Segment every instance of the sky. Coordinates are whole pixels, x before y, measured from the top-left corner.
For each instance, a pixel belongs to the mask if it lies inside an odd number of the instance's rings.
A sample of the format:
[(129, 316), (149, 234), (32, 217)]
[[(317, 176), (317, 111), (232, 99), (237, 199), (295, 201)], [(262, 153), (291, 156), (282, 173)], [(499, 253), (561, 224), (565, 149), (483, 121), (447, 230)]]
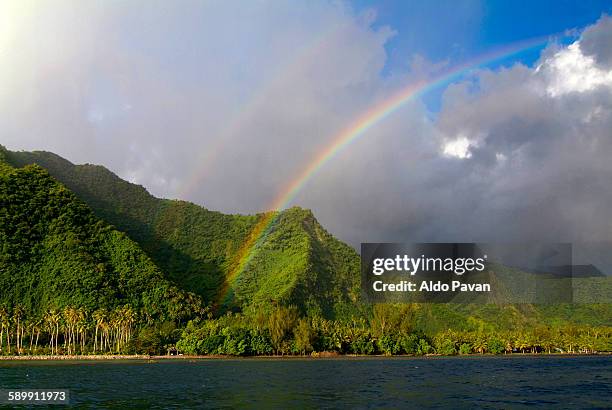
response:
[[(351, 125), (410, 85), (429, 82), (456, 67), (471, 68), (411, 99), (374, 124), (320, 167), (285, 204), (310, 208), (331, 233), (354, 246), (362, 242), (554, 240), (558, 241), (609, 241), (612, 225), (612, 81), (612, 3), (592, 1), (352, 1), (134, 1), (0, 0), (0, 144), (14, 150), (49, 150), (77, 163), (102, 164), (126, 180), (143, 185), (156, 196), (189, 200), (207, 208), (230, 213), (252, 213), (270, 209), (311, 163)], [(483, 57), (535, 38), (542, 39), (537, 46), (488, 63)]]

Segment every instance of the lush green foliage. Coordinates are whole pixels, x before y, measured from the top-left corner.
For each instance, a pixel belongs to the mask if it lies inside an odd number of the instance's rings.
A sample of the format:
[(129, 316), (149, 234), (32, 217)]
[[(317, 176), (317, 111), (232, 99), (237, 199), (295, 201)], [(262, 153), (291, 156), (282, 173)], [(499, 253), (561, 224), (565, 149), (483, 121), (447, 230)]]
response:
[(185, 320), (201, 310), (201, 303), (196, 296), (185, 292), (172, 285), (136, 243), (98, 218), (66, 188), (50, 177), (46, 171), (36, 165), (15, 169), (4, 165), (0, 170), (0, 290), (0, 307), (20, 306), (26, 315), (41, 316), (49, 309), (61, 309), (70, 304), (91, 311), (102, 308), (111, 310), (127, 304), (146, 321), (161, 320)]
[(354, 251), (334, 238), (320, 226), (310, 211), (292, 207), (276, 217), (263, 242), (259, 244), (251, 259), (234, 285), (234, 295), (241, 306), (253, 305), (259, 310), (273, 306), (295, 304), (302, 313), (306, 313), (310, 316), (319, 315), (326, 317), (335, 317), (346, 316), (346, 312), (353, 310), (359, 294), (359, 257)]
[[(46, 152), (5, 152), (11, 163), (18, 167), (33, 163), (41, 165), (89, 205), (98, 216), (125, 232), (142, 247), (168, 278), (172, 280), (184, 289), (194, 292), (210, 303), (214, 300), (234, 261), (234, 257), (250, 232), (263, 215), (228, 215), (211, 211), (187, 202), (164, 200), (153, 197), (142, 187), (124, 181), (103, 167), (91, 165), (75, 165), (54, 154)], [(243, 273), (232, 285), (231, 294), (236, 296), (232, 306), (238, 310), (249, 309), (250, 304), (259, 308), (276, 303), (297, 305), (302, 310), (330, 317), (340, 313), (352, 312), (358, 295), (359, 259), (355, 251), (334, 238), (319, 225), (310, 211), (292, 208), (279, 215)]]
[(54, 154), (45, 152), (8, 152), (9, 159), (16, 167), (34, 163), (38, 164), (46, 169), (92, 208), (97, 216), (115, 226), (136, 241), (166, 275), (184, 288), (195, 292), (209, 301), (213, 299), (224, 278), (225, 265), (241, 244), (257, 217), (230, 215), (213, 212), (186, 202), (165, 200), (153, 197), (142, 187), (122, 180), (104, 167), (92, 165), (75, 165)]
[(41, 351), (50, 353), (101, 352), (163, 353), (176, 344), (183, 353), (236, 355), (305, 354), (324, 352), (359, 354), (441, 354), (498, 353), (514, 351), (610, 351), (610, 304), (540, 305), (484, 305), (450, 304), (368, 305), (359, 301), (359, 258), (355, 251), (326, 232), (307, 209), (292, 208), (273, 215), (272, 222), (228, 290), (231, 297), (223, 310), (212, 311), (204, 321), (201, 297), (211, 305), (235, 263), (239, 249), (264, 215), (223, 215), (186, 202), (153, 198), (144, 188), (121, 180), (103, 167), (90, 165), (76, 166), (52, 153), (11, 153), (0, 147), (0, 312), (0, 339), (6, 348), (13, 345), (13, 353)]
[(407, 306), (377, 305), (368, 320), (362, 317), (348, 321), (327, 320), (320, 317), (298, 318), (296, 307), (276, 307), (269, 315), (252, 317), (231, 313), (218, 319), (198, 320), (189, 323), (177, 344), (179, 351), (189, 354), (209, 355), (213, 354), (234, 355), (257, 355), (273, 353), (287, 355), (319, 354), (325, 352), (366, 355), (371, 354), (393, 355), (404, 354), (421, 355), (434, 353), (444, 355), (466, 354), (539, 353), (587, 353), (612, 351), (612, 327), (591, 327), (567, 325), (557, 328), (541, 325), (509, 329), (485, 330), (479, 329), (465, 330), (447, 329), (430, 335), (415, 329), (415, 315), (411, 315), (409, 311), (421, 308), (417, 305)]

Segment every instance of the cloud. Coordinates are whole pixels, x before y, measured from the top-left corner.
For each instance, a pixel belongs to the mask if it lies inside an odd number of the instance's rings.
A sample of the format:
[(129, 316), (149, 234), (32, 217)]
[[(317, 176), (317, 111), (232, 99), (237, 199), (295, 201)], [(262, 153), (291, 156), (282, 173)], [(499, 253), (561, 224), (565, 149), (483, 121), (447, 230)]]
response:
[(589, 27), (582, 33), (582, 37), (580, 43), (580, 50), (587, 56), (594, 57), (596, 62), (601, 65), (603, 69), (612, 67), (612, 49), (610, 45), (612, 42), (612, 18), (607, 15), (603, 15), (596, 24)]
[(463, 159), (471, 157), (470, 146), (472, 145), (470, 141), (464, 136), (460, 136), (453, 140), (446, 142), (443, 147), (443, 153), (449, 156), (458, 158)]
[(553, 97), (574, 92), (583, 92), (590, 91), (605, 86), (612, 87), (612, 70), (599, 68), (596, 64), (595, 58), (584, 54), (579, 42), (577, 42), (558, 52), (551, 58), (546, 61), (539, 69), (543, 68), (548, 71), (549, 83), (547, 87), (547, 92)]
[(373, 13), (357, 14), (343, 3), (245, 2), (176, 2), (170, 7), (167, 2), (153, 1), (144, 8), (139, 2), (57, 1), (47, 3), (10, 1), (1, 4), (2, 23), (0, 57), (3, 68), (0, 95), (0, 125), (3, 144), (16, 149), (48, 149), (79, 162), (98, 162), (164, 196), (181, 196), (223, 211), (248, 212), (265, 209), (284, 184), (338, 129), (386, 91), (378, 75), (387, 60), (383, 44), (394, 34), (388, 27), (372, 28)]
[[(551, 45), (533, 68), (518, 64), (511, 67), (476, 72), (466, 80), (450, 86), (444, 92), (441, 110), (435, 117), (428, 116), (421, 104), (415, 102), (392, 118), (380, 124), (363, 139), (352, 146), (332, 164), (328, 165), (299, 198), (316, 209), (326, 225), (356, 246), (363, 241), (513, 241), (519, 240), (588, 242), (609, 240), (612, 233), (612, 217), (607, 205), (612, 199), (612, 190), (605, 181), (612, 179), (612, 86), (608, 79), (612, 72), (595, 64), (598, 55), (583, 55), (580, 38), (569, 46)], [(602, 22), (588, 28), (585, 32), (596, 33)]]
[[(401, 88), (453, 62), (430, 62), (411, 55), (411, 70), (382, 75), (388, 57), (384, 47), (396, 33), (389, 27), (377, 27), (374, 13), (359, 14), (342, 2), (174, 2), (153, 2), (145, 9), (135, 2), (51, 2), (43, 4), (23, 2), (0, 2), (0, 115), (1, 143), (13, 149), (48, 149), (77, 162), (99, 163), (163, 196), (184, 198), (224, 212), (254, 212), (267, 209), (297, 175), (345, 128)], [(310, 179), (291, 204), (310, 207), (331, 232), (354, 245), (367, 241), (576, 240), (608, 239), (612, 231), (611, 201), (612, 153), (612, 74), (610, 60), (610, 17), (603, 17), (570, 46), (552, 45), (533, 68), (519, 64), (494, 70), (481, 70), (444, 90), (440, 112), (432, 115), (419, 100), (409, 102), (336, 155)]]
[[(545, 52), (534, 69), (520, 65), (495, 71), (482, 70), (470, 81), (451, 86), (445, 93), (443, 106), (434, 127), (454, 143), (454, 152), (463, 158), (459, 164), (451, 158), (445, 160), (435, 159), (439, 175), (452, 168), (452, 175), (447, 182), (436, 179), (439, 196), (427, 194), (426, 206), (432, 205), (433, 211), (427, 213), (425, 228), (415, 232), (416, 236), (434, 240), (466, 239), (483, 240), (516, 240), (521, 239), (569, 241), (607, 240), (612, 232), (612, 225), (606, 205), (612, 198), (612, 190), (603, 182), (612, 176), (612, 167), (608, 159), (612, 153), (612, 70), (594, 65), (601, 58), (599, 54), (584, 55), (581, 37), (576, 42), (553, 53)], [(585, 35), (596, 36), (599, 30), (607, 31), (608, 19), (603, 20), (585, 30)], [(435, 207), (436, 202), (448, 204), (443, 210)], [(448, 154), (448, 142), (441, 149)], [(446, 194), (439, 191), (446, 185)]]

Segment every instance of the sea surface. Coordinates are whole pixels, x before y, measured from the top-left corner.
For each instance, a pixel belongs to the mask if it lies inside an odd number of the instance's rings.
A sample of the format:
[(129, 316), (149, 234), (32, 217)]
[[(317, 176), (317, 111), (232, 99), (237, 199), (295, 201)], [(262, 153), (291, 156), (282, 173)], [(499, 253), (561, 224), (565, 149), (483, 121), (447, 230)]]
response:
[(283, 409), (306, 408), (558, 408), (612, 408), (612, 356), (555, 357), (537, 356), (486, 357), (421, 358), (265, 359), (227, 359), (136, 361), (98, 361), (76, 362), (54, 361), (22, 362), (0, 362), (0, 389), (69, 389), (71, 404), (88, 408), (276, 408)]

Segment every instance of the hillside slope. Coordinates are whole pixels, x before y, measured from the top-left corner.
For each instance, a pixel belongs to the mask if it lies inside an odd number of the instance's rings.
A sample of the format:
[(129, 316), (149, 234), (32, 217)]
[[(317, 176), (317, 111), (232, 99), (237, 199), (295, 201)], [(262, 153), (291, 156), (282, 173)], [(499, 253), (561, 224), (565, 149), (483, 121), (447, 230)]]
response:
[(0, 264), (0, 306), (20, 306), (27, 314), (40, 315), (48, 309), (56, 309), (71, 305), (91, 311), (101, 308), (110, 310), (126, 304), (141, 314), (144, 320), (179, 320), (188, 318), (201, 309), (201, 303), (198, 297), (180, 290), (165, 278), (158, 268), (136, 243), (95, 216), (89, 208), (65, 187), (54, 179), (42, 168), (34, 164), (17, 169), (7, 164), (5, 154), (0, 150)]
[[(46, 152), (5, 152), (15, 167), (35, 163), (45, 168), (91, 207), (98, 216), (125, 232), (141, 246), (167, 277), (183, 288), (201, 295), (207, 304), (212, 304), (222, 296), (226, 306), (243, 311), (266, 311), (267, 307), (293, 304), (310, 317), (347, 318), (372, 314), (371, 307), (359, 304), (359, 257), (353, 249), (336, 239), (321, 226), (309, 210), (294, 208), (275, 214), (263, 240), (257, 244), (248, 261), (239, 271), (226, 293), (222, 291), (241, 247), (259, 222), (270, 215), (228, 215), (208, 210), (192, 203), (154, 198), (142, 187), (125, 181), (103, 167), (92, 165), (76, 165), (54, 154)], [(610, 304), (516, 305), (423, 304), (412, 309), (414, 327), (432, 334), (447, 328), (470, 329), (484, 325), (508, 329), (528, 325), (575, 323), (594, 325), (611, 325)]]
[[(213, 303), (218, 297), (238, 251), (256, 225), (265, 215), (228, 215), (208, 210), (192, 203), (155, 198), (142, 187), (123, 180), (102, 166), (88, 165), (75, 165), (51, 152), (5, 152), (9, 160), (15, 166), (19, 167), (37, 163), (64, 184), (93, 209), (96, 215), (125, 232), (140, 245), (168, 277), (182, 287), (203, 297), (207, 303)], [(359, 281), (359, 257), (353, 249), (337, 240), (322, 228), (310, 211), (292, 208), (276, 216), (263, 242), (259, 244), (253, 258), (231, 285), (231, 306), (243, 309), (250, 305), (273, 304), (296, 304), (302, 311), (319, 312), (326, 316), (334, 316), (337, 309), (343, 310), (357, 299)]]

